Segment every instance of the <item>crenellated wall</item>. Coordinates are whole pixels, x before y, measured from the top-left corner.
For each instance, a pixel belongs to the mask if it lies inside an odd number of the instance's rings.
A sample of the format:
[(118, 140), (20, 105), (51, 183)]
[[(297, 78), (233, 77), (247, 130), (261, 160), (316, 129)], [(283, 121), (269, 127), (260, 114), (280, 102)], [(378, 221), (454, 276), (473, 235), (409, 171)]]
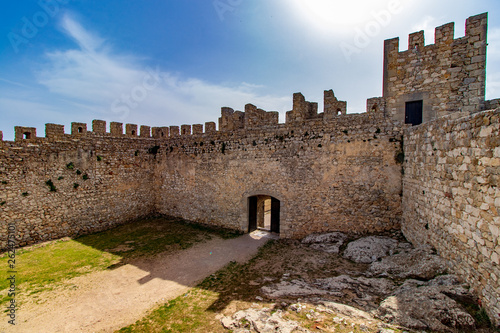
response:
[(500, 207), (500, 109), (492, 111), (486, 111), (470, 115), (466, 113), (457, 114), (407, 129), (404, 136), (405, 170), (403, 188), (403, 220), (402, 229), (406, 237), (414, 244), (428, 243), (437, 249), (440, 255), (451, 261), (451, 270), (459, 275), (473, 287), (481, 297), (492, 319), (500, 324), (500, 216), (498, 211)]
[(266, 112), (249, 103), (242, 112), (222, 107), (219, 132), (213, 123), (164, 127), (153, 127), (125, 124), (111, 121), (110, 132), (106, 133), (106, 122), (94, 119), (91, 132), (84, 123), (71, 123), (71, 134), (65, 134), (63, 125), (47, 124), (45, 138), (36, 137), (36, 128), (15, 127), (16, 142), (0, 141), (0, 195), (1, 213), (0, 248), (5, 248), (6, 224), (13, 222), (17, 225), (19, 246), (41, 241), (102, 230), (122, 222), (154, 213), (173, 215), (196, 221), (247, 231), (249, 222), (247, 199), (253, 195), (269, 195), (281, 201), (281, 237), (300, 237), (315, 231), (340, 231), (362, 233), (399, 228), (401, 212), (401, 167), (396, 158), (401, 149), (401, 126), (385, 119), (381, 111), (355, 115), (330, 114), (332, 109), (345, 108), (345, 102), (338, 101), (330, 90), (324, 94), (331, 102), (321, 114), (300, 93), (294, 94), (294, 116), (286, 124), (278, 124), (278, 112)]
[[(12, 223), (16, 225), (17, 245), (22, 246), (48, 240), (88, 233), (106, 229), (120, 223), (153, 213), (155, 211), (153, 185), (154, 177), (154, 156), (148, 154), (147, 147), (154, 146), (154, 139), (116, 138), (106, 134), (89, 132), (70, 135), (63, 134), (61, 125), (47, 124), (46, 138), (21, 139), (15, 142), (0, 141), (0, 248), (5, 250), (7, 237), (7, 224)], [(77, 124), (76, 129), (85, 128), (82, 124)], [(26, 129), (16, 128), (20, 133)]]
[(405, 121), (405, 103), (418, 100), (423, 100), (423, 122), (455, 112), (474, 112), (485, 109), (485, 89), (487, 34), (487, 13), (468, 17), (466, 24), (466, 34), (463, 38), (454, 39), (454, 23), (449, 23), (437, 28), (435, 32), (435, 44), (425, 45), (423, 30), (409, 35), (408, 51), (399, 52), (399, 38), (390, 39), (385, 41), (384, 52), (384, 63), (383, 96), (386, 102), (386, 109), (387, 115), (399, 121)]
[(231, 131), (221, 131), (208, 135), (182, 136), (158, 143), (160, 147), (155, 177), (160, 186), (157, 190), (157, 209), (160, 213), (182, 217), (191, 220), (234, 228), (244, 231), (248, 230), (248, 197), (255, 195), (269, 195), (281, 201), (281, 237), (299, 238), (313, 232), (340, 231), (352, 233), (366, 233), (399, 228), (400, 213), (402, 165), (398, 163), (397, 156), (401, 151), (401, 126), (386, 120), (380, 113), (365, 114), (340, 116), (330, 122), (320, 118), (311, 119), (298, 124), (278, 124), (249, 129), (243, 128)]

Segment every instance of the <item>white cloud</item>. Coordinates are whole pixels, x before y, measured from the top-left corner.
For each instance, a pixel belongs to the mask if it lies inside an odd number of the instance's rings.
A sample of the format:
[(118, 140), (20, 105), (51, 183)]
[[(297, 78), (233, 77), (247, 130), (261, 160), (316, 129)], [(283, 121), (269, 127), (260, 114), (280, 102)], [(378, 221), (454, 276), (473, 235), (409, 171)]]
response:
[(435, 31), (435, 27), (441, 25), (440, 21), (435, 18), (436, 17), (430, 16), (425, 16), (420, 22), (412, 26), (412, 30), (415, 31), (419, 31), (423, 30), (424, 31), (425, 43), (427, 45), (432, 44), (434, 43)]
[(73, 19), (67, 14), (62, 18), (62, 26), (69, 36), (76, 41), (82, 50), (93, 53), (98, 48), (104, 44), (104, 40), (94, 35), (92, 35), (88, 32), (77, 22)]
[(486, 93), (486, 99), (491, 99), (500, 98), (500, 70), (499, 66), (500, 62), (500, 27), (495, 29), (490, 29), (488, 36), (487, 62)]
[[(67, 50), (56, 50), (45, 54), (46, 61), (36, 73), (36, 78), (41, 87), (30, 89), (24, 86), (13, 93), (0, 95), (0, 107), (5, 110), (19, 110), (19, 114), (26, 114), (22, 124), (15, 120), (18, 125), (34, 126), (38, 127), (38, 135), (43, 137), (43, 123), (54, 122), (66, 125), (66, 133), (71, 121), (83, 121), (89, 123), (93, 119), (99, 119), (156, 126), (162, 126), (201, 123), (208, 121), (216, 121), (220, 114), (220, 107), (226, 106), (241, 110), (246, 103), (252, 103), (261, 108), (280, 111), (283, 117), (285, 111), (291, 109), (292, 96), (273, 96), (265, 93), (265, 87), (245, 82), (234, 84), (216, 84), (195, 78), (185, 78), (181, 75), (148, 66), (136, 57), (130, 55), (118, 54), (108, 46), (106, 40), (89, 32), (67, 14), (62, 20), (62, 27), (67, 35), (77, 43), (78, 47)], [(4, 82), (14, 86), (19, 84), (0, 78)], [(27, 116), (37, 109), (35, 117)]]

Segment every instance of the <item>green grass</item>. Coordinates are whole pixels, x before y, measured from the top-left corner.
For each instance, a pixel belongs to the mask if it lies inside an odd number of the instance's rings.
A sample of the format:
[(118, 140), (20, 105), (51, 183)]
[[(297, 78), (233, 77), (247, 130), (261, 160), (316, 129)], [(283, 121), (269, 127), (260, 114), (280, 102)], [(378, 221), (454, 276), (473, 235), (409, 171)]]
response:
[(213, 301), (217, 299), (217, 293), (194, 288), (184, 295), (174, 299), (154, 310), (144, 318), (129, 326), (123, 328), (117, 332), (121, 333), (144, 332), (184, 332), (188, 333), (203, 332), (225, 332), (219, 321), (214, 318), (214, 314), (207, 310)]
[[(16, 285), (18, 293), (27, 296), (46, 290), (50, 290), (53, 286), (62, 281), (97, 270), (102, 270), (120, 259), (120, 257), (90, 247), (73, 240), (54, 242), (46, 246), (32, 249), (20, 250), (16, 252)], [(10, 283), (5, 279), (0, 279), (0, 288), (1, 292), (0, 305), (8, 301), (6, 290)], [(0, 268), (2, 266), (3, 276), (7, 276), (8, 258), (5, 254), (0, 257)]]
[[(229, 238), (239, 236), (238, 232), (190, 223), (180, 219), (162, 217), (160, 218), (143, 219), (102, 232), (83, 236), (73, 240), (59, 240), (40, 245), (17, 250), (15, 260), (17, 296), (23, 298), (44, 291), (51, 290), (66, 280), (95, 271), (115, 268), (139, 257), (150, 256), (163, 252), (171, 252), (187, 248), (198, 242), (207, 240), (214, 236)], [(8, 280), (0, 278), (0, 305), (10, 300), (7, 296)], [(0, 271), (7, 277), (8, 265), (7, 252), (0, 256)]]
[(154, 255), (162, 252), (182, 249), (186, 249), (198, 242), (209, 239), (215, 235), (225, 239), (237, 237), (241, 233), (230, 230), (215, 228), (194, 223), (190, 223), (185, 220), (167, 217), (161, 217), (157, 218), (143, 219), (123, 225), (113, 229), (96, 234), (84, 236), (77, 238), (77, 241), (97, 249), (104, 251), (111, 251), (120, 246), (126, 246), (131, 250), (119, 251), (120, 255), (125, 259), (130, 259), (138, 257)]

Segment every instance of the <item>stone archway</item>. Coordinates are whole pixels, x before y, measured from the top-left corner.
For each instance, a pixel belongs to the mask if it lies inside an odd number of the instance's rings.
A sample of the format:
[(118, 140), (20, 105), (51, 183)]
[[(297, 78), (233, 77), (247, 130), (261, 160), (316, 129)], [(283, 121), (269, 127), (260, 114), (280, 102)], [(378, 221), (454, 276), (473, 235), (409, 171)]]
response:
[(256, 195), (248, 197), (248, 233), (258, 229), (270, 231), (276, 233), (280, 233), (280, 201), (272, 196), (266, 195)]

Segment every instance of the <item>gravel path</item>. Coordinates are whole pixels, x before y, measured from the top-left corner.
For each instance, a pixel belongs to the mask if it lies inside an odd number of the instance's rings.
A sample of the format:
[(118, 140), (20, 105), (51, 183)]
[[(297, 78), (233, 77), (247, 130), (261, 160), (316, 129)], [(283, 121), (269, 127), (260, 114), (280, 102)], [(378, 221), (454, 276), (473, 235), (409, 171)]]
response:
[(158, 303), (163, 303), (184, 293), (204, 278), (220, 269), (231, 261), (244, 262), (253, 257), (257, 252), (259, 247), (266, 243), (271, 235), (260, 231), (250, 234), (246, 234), (238, 238), (226, 240), (215, 238), (209, 241), (197, 244), (186, 250), (170, 255), (160, 255), (150, 259), (139, 260), (110, 271), (102, 271), (71, 279), (68, 283), (77, 287), (65, 288), (40, 294), (39, 299), (43, 299), (46, 294), (46, 301), (41, 304), (25, 304), (17, 312), (17, 326), (8, 325), (6, 320), (0, 321), (0, 332), (42, 332), (46, 333), (57, 332), (113, 332), (142, 318), (146, 312)]

